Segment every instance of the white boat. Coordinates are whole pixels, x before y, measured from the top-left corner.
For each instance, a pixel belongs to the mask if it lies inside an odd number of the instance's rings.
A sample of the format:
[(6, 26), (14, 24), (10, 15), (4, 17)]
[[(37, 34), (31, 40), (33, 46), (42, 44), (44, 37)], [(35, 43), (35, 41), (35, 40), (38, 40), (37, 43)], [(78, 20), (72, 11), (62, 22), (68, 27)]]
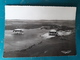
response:
[(55, 37), (57, 35), (57, 31), (54, 29), (50, 30), (49, 32), (42, 35), (40, 36), (46, 39), (49, 38)]
[(13, 34), (24, 34), (24, 29), (14, 29), (13, 32)]

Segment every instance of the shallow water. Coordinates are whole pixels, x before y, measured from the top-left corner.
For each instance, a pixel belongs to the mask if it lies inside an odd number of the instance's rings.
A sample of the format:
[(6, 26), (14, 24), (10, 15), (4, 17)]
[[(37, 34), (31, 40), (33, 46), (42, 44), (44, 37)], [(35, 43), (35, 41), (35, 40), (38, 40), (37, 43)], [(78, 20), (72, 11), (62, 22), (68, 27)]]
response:
[(37, 29), (29, 29), (27, 30), (28, 29), (25, 30), (23, 35), (14, 35), (12, 30), (6, 30), (5, 33), (5, 48), (4, 46), (5, 52), (11, 51), (20, 50), (21, 50), (25, 48), (27, 48), (32, 45), (37, 44), (43, 40), (40, 36), (42, 34), (46, 33), (48, 31)]

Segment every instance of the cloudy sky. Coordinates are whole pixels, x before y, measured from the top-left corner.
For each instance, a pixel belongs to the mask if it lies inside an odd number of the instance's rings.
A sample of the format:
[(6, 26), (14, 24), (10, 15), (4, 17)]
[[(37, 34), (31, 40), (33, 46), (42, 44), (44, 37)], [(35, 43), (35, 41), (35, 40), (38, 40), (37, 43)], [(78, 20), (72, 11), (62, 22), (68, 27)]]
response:
[(6, 5), (5, 8), (5, 19), (18, 19), (23, 20), (21, 19), (28, 20), (56, 20), (54, 19), (59, 20), (75, 20), (76, 12), (76, 7), (63, 7), (49, 6), (44, 7), (46, 6), (12, 6)]

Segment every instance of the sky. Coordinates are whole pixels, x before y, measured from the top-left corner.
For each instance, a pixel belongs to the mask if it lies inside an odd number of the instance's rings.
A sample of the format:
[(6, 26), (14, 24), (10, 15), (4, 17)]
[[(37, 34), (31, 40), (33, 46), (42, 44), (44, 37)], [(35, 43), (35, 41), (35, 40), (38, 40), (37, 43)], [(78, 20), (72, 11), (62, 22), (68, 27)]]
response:
[(12, 6), (6, 5), (5, 8), (5, 19), (11, 20), (12, 19), (16, 19), (23, 20), (21, 19), (28, 20), (75, 20), (76, 14), (76, 7), (67, 7), (53, 6)]

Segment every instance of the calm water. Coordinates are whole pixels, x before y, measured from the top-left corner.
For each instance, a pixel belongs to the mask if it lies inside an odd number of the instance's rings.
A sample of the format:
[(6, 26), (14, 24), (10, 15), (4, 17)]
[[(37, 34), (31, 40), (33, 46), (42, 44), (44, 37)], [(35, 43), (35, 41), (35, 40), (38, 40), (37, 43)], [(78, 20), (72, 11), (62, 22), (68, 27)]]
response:
[(46, 33), (47, 31), (46, 30), (34, 29), (29, 29), (27, 30), (28, 29), (25, 30), (23, 35), (14, 35), (12, 30), (6, 30), (5, 33), (5, 48), (4, 46), (5, 52), (11, 51), (20, 50), (21, 50), (25, 48), (27, 48), (32, 45), (35, 44), (36, 44), (43, 40), (40, 36), (42, 34)]

